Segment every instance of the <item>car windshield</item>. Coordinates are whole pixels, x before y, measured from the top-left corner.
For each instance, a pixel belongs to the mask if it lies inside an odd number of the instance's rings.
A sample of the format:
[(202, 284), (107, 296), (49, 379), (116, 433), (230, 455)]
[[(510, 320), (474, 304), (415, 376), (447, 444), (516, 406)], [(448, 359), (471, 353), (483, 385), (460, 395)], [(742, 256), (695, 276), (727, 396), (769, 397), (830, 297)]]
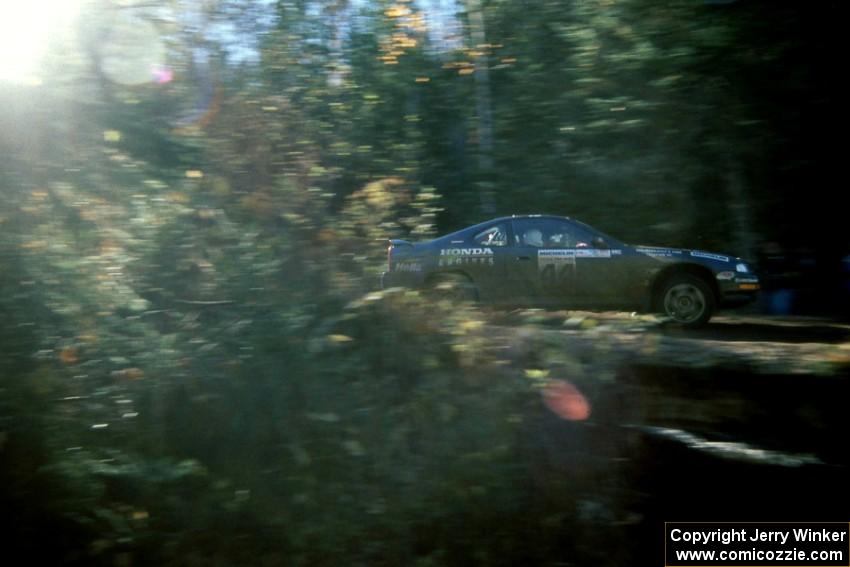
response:
[(612, 248), (622, 247), (625, 243), (624, 242), (601, 231), (583, 222), (571, 219), (572, 222), (590, 232), (594, 234), (595, 237), (603, 239)]

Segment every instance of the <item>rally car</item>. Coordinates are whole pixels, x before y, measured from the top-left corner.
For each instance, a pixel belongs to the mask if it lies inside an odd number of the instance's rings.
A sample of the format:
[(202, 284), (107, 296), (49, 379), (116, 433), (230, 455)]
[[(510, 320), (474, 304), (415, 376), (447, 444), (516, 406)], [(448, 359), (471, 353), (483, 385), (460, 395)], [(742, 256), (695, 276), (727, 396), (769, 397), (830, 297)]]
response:
[(626, 244), (574, 219), (544, 215), (515, 216), (493, 219), (429, 241), (417, 243), (395, 239), (389, 241), (387, 270), (382, 276), (382, 286), (420, 288), (461, 299), (516, 306), (649, 312), (660, 312), (682, 326), (693, 327), (705, 324), (718, 307), (741, 305), (753, 300), (760, 287), (758, 278), (747, 263), (730, 255), (695, 250)]

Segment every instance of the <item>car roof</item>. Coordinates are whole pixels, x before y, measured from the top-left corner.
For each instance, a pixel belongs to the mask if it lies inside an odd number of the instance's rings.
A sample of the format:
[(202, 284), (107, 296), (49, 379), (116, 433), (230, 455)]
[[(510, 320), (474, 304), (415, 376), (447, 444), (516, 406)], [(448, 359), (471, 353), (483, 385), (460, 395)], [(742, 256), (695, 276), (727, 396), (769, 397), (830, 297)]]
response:
[(499, 217), (491, 220), (496, 221), (516, 219), (525, 218), (545, 218), (564, 219), (572, 221), (576, 221), (570, 217), (562, 215), (542, 214), (512, 214), (514, 215)]
[(581, 226), (606, 238), (620, 246), (624, 245), (621, 241), (580, 220), (564, 215), (542, 214), (512, 214), (514, 215), (497, 217), (457, 231), (446, 236), (455, 235), (459, 233), (473, 230), (495, 222), (509, 221), (511, 220), (532, 218), (537, 219), (551, 219), (566, 220)]
[(513, 220), (527, 218), (546, 218), (566, 220), (587, 226), (581, 222), (566, 216), (553, 215), (547, 214), (516, 214), (508, 216), (503, 216), (490, 219), (465, 227), (449, 233), (438, 238), (440, 240), (449, 238), (468, 231), (472, 232), (493, 223)]

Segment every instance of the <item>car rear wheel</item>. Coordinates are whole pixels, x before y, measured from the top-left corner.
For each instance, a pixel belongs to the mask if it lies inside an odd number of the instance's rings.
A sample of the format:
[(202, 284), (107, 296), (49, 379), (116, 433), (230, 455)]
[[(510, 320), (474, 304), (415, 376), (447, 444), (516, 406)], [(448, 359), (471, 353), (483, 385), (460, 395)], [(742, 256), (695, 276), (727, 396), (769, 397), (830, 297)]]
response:
[(448, 273), (438, 275), (431, 279), (428, 288), (429, 294), (439, 299), (446, 299), (451, 301), (466, 302), (472, 302), (476, 301), (478, 296), (477, 289), (473, 282), (467, 277), (461, 274)]
[(707, 283), (703, 280), (695, 276), (686, 274), (672, 276), (663, 286), (660, 297), (660, 305), (663, 313), (679, 325), (692, 328), (701, 326), (708, 322), (712, 315), (715, 307), (714, 295)]

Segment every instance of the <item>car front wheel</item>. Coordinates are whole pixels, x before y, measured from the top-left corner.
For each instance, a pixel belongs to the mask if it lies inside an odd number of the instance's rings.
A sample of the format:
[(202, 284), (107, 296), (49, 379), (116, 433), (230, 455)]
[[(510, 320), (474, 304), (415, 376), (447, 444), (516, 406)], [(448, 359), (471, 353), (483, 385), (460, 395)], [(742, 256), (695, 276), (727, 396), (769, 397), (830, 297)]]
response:
[(713, 313), (715, 305), (714, 296), (708, 285), (698, 277), (686, 274), (682, 274), (672, 277), (664, 286), (661, 293), (661, 307), (664, 314), (669, 317), (676, 323), (685, 327), (699, 327), (708, 322)]

